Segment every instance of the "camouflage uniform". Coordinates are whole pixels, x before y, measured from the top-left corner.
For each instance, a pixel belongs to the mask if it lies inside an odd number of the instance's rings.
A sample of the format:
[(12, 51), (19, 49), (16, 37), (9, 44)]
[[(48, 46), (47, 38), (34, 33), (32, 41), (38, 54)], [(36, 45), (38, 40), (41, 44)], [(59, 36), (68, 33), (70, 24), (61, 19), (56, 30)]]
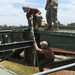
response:
[(47, 0), (46, 8), (44, 9), (48, 10), (46, 12), (46, 17), (48, 25), (48, 26), (51, 30), (52, 26), (52, 22), (56, 28), (57, 25), (58, 26), (57, 11), (58, 5), (58, 0), (54, 0), (54, 5), (52, 5), (52, 0)]

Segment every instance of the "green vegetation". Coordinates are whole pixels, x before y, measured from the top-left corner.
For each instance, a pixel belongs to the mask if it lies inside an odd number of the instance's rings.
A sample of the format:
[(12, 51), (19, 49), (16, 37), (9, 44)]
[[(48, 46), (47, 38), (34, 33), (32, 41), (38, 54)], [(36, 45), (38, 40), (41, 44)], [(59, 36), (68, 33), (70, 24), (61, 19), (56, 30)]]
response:
[(69, 23), (71, 24), (67, 24), (67, 26), (75, 27), (75, 23)]
[[(8, 61), (2, 61), (4, 62), (0, 62), (0, 65), (7, 69), (8, 70), (10, 70), (14, 72), (18, 75), (31, 75), (35, 73), (39, 72), (38, 66), (37, 68), (36, 66), (35, 70), (34, 72), (34, 67), (30, 66), (26, 66), (21, 64)], [(51, 74), (47, 74), (50, 75), (56, 75), (53, 73)]]
[[(7, 61), (2, 61), (4, 62), (0, 62), (0, 65), (7, 69), (12, 71), (16, 73), (18, 75), (30, 75), (34, 73), (34, 67), (29, 66), (25, 66), (21, 64), (16, 63)], [(36, 72), (38, 72), (38, 68), (36, 68)]]

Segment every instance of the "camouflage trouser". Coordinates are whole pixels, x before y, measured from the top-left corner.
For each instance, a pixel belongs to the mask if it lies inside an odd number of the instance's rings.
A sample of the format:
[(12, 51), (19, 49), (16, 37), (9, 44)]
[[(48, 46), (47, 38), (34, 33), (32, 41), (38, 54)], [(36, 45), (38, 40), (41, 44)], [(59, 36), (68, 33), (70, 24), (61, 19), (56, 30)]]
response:
[(47, 5), (47, 9), (46, 16), (47, 22), (49, 27), (52, 27), (52, 23), (55, 25), (53, 26), (58, 26), (58, 22), (57, 15), (57, 8), (54, 8), (49, 5), (48, 7)]
[(45, 65), (49, 64), (47, 63), (51, 63), (55, 60), (53, 59), (44, 59), (40, 61), (39, 62), (39, 68), (40, 72), (42, 72)]
[[(36, 22), (35, 20), (36, 20), (36, 18), (34, 18), (34, 20), (31, 21), (30, 19), (28, 19), (28, 23), (29, 25), (28, 25), (28, 29), (29, 29), (29, 38), (32, 40), (35, 34), (35, 37), (37, 42), (40, 42), (38, 40), (40, 39), (40, 33), (39, 33), (39, 30), (35, 28)], [(40, 17), (38, 18), (38, 23), (40, 26), (41, 22), (40, 21), (41, 21), (41, 18)], [(34, 34), (34, 32), (37, 32)], [(40, 19), (39, 18), (40, 18)], [(40, 20), (40, 21), (39, 21)]]
[(41, 25), (42, 16), (34, 16), (33, 21), (33, 26), (35, 27), (37, 24), (40, 29)]
[(32, 27), (32, 23), (34, 27), (35, 28), (37, 24), (39, 28), (41, 27), (42, 17), (43, 16), (33, 16), (33, 18), (32, 22), (30, 21), (32, 20), (28, 19), (28, 24), (29, 26), (28, 25), (29, 29)]
[(33, 38), (33, 37), (31, 33), (33, 25), (33, 19), (32, 21), (29, 17), (28, 22), (28, 29), (29, 31), (28, 36), (31, 41)]

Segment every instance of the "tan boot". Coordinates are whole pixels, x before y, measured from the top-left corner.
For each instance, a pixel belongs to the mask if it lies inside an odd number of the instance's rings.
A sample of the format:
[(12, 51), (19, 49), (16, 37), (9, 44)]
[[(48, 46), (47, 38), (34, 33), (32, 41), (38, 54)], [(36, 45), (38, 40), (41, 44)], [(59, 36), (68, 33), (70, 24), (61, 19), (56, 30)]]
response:
[(53, 29), (53, 31), (58, 31), (59, 29), (59, 27), (58, 26), (54, 26)]

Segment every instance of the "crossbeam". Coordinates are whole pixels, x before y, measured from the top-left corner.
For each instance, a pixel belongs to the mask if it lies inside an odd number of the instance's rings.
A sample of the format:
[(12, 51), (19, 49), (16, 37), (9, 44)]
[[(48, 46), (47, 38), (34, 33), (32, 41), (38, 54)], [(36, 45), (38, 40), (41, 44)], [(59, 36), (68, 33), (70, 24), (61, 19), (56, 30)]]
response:
[[(60, 61), (55, 61), (51, 63), (47, 64), (45, 64), (44, 68), (51, 68), (49, 69), (58, 67), (62, 66), (73, 63), (75, 62), (75, 58), (67, 58), (69, 59), (58, 60)], [(73, 68), (68, 68), (65, 70), (68, 70), (75, 71), (75, 67), (71, 67)]]
[(11, 51), (13, 49), (20, 49), (25, 48), (29, 48), (33, 46), (33, 40), (28, 40), (30, 41), (24, 41), (12, 43), (8, 43), (2, 44), (0, 46), (0, 52), (9, 51)]
[(59, 71), (72, 67), (75, 67), (75, 63), (71, 63), (71, 64), (66, 65), (55, 68), (45, 71), (33, 74), (34, 75), (41, 75), (53, 73)]
[(10, 30), (0, 30), (0, 35), (7, 34), (11, 34), (12, 31)]

